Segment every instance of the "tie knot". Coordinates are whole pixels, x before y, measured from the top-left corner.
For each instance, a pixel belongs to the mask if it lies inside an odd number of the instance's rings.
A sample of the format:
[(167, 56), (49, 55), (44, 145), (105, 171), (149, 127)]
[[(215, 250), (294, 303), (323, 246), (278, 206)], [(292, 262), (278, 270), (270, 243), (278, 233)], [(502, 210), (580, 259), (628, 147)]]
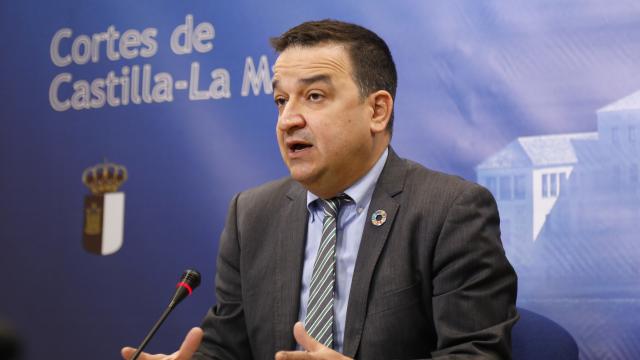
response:
[(341, 206), (347, 203), (352, 201), (348, 195), (344, 194), (341, 194), (337, 196), (330, 199), (320, 199), (320, 203), (326, 216), (331, 216), (336, 218)]

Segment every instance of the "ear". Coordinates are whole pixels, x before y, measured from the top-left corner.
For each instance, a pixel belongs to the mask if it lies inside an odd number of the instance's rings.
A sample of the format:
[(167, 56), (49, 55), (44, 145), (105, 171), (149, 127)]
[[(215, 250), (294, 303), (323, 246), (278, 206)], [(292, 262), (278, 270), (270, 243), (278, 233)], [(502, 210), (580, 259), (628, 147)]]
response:
[(379, 133), (385, 131), (393, 109), (393, 99), (390, 93), (384, 90), (379, 90), (369, 95), (369, 101), (372, 108), (372, 116), (370, 122), (370, 128), (372, 133)]

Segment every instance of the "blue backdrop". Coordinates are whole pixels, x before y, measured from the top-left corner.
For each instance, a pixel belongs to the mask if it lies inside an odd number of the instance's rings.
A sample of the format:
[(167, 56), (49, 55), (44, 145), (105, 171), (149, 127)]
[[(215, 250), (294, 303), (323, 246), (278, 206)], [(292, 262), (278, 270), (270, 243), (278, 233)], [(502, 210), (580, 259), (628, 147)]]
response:
[[(0, 298), (0, 318), (13, 324), (26, 345), (28, 359), (114, 359), (123, 344), (137, 345), (168, 302), (176, 276), (188, 266), (200, 269), (204, 278), (203, 287), (170, 318), (149, 346), (152, 351), (171, 352), (214, 302), (214, 282), (217, 241), (232, 194), (286, 174), (275, 143), (276, 110), (267, 85), (271, 74), (259, 71), (271, 68), (276, 57), (267, 40), (304, 20), (332, 18), (359, 23), (379, 33), (390, 45), (400, 74), (393, 145), (401, 156), (414, 159), (429, 167), (479, 182), (493, 190), (503, 214), (503, 236), (509, 257), (520, 275), (519, 305), (544, 314), (562, 325), (577, 339), (583, 359), (636, 358), (640, 351), (640, 247), (635, 227), (640, 221), (638, 172), (640, 132), (640, 4), (634, 0), (436, 1), (299, 2), (125, 1), (24, 1), (0, 4), (1, 89), (0, 124), (0, 279), (4, 285)], [(120, 189), (126, 193), (124, 246), (114, 255), (96, 256), (82, 249), (83, 199), (90, 191), (81, 182), (82, 171), (106, 159), (127, 167), (130, 179)], [(180, 32), (189, 28), (191, 50)]]

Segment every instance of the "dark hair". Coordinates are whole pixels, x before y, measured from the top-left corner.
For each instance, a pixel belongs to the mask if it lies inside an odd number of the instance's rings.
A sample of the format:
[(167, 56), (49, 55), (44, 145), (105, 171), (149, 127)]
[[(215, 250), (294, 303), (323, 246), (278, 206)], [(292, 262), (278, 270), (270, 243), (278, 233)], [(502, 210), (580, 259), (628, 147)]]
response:
[[(385, 41), (373, 32), (361, 26), (336, 20), (326, 19), (325, 20), (305, 22), (290, 29), (278, 37), (271, 38), (270, 43), (275, 50), (280, 53), (292, 46), (313, 46), (324, 43), (332, 43), (345, 44), (354, 70), (354, 82), (358, 85), (361, 97), (364, 98), (375, 91), (382, 90), (388, 91), (395, 100), (397, 81), (397, 73), (391, 53)], [(393, 122), (393, 110), (387, 128), (391, 134)]]

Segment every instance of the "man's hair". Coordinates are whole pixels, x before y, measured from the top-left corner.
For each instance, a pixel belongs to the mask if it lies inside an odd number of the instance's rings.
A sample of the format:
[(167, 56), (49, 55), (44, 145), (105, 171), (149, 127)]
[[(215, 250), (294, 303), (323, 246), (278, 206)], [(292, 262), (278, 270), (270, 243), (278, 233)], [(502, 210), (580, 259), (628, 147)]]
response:
[[(397, 73), (391, 53), (385, 41), (373, 32), (361, 26), (336, 20), (326, 19), (325, 20), (305, 22), (290, 29), (278, 37), (271, 38), (270, 43), (279, 54), (290, 47), (296, 46), (309, 47), (329, 43), (344, 44), (350, 57), (351, 64), (354, 70), (353, 79), (359, 88), (360, 95), (363, 99), (370, 94), (379, 90), (387, 90), (395, 100), (397, 81)], [(390, 134), (392, 133), (393, 121), (394, 116), (392, 111), (387, 128)]]

